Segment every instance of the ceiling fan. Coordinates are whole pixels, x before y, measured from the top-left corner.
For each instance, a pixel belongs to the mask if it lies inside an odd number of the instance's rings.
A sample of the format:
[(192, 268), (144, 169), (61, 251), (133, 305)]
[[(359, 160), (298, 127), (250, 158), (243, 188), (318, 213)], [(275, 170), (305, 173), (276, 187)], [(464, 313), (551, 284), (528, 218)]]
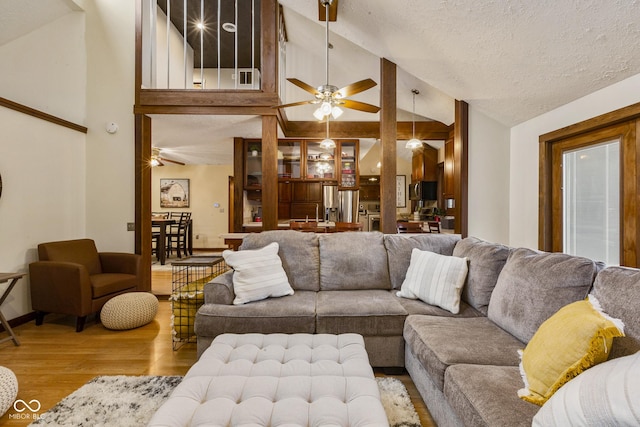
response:
[(162, 150), (160, 148), (152, 147), (152, 153), (151, 157), (150, 164), (153, 167), (160, 166), (164, 166), (164, 162), (168, 162), (180, 165), (185, 165), (185, 163), (178, 161), (169, 159), (165, 157), (162, 157), (161, 154)]
[(284, 108), (309, 104), (320, 104), (319, 108), (313, 113), (317, 120), (321, 120), (330, 115), (335, 119), (342, 114), (341, 107), (372, 113), (377, 113), (380, 109), (380, 107), (357, 101), (345, 99), (350, 96), (367, 90), (377, 85), (377, 83), (371, 79), (365, 79), (351, 84), (340, 89), (333, 85), (329, 84), (329, 9), (333, 0), (321, 0), (321, 4), (325, 7), (326, 20), (326, 84), (316, 88), (295, 78), (287, 78), (287, 80), (293, 84), (314, 95), (315, 99), (279, 105), (273, 108)]

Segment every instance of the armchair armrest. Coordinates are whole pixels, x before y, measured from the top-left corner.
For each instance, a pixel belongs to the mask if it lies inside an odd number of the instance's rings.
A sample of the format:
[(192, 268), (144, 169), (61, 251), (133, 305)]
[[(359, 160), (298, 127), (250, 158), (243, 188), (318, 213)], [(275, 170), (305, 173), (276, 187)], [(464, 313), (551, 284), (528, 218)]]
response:
[(233, 288), (233, 270), (229, 270), (221, 275), (217, 276), (204, 286), (204, 297), (205, 303), (210, 303), (228, 305), (232, 305), (235, 295)]
[(92, 290), (88, 271), (83, 265), (71, 262), (39, 261), (29, 264), (31, 297), (33, 309), (38, 311), (62, 313), (83, 316), (91, 313)]
[(141, 256), (137, 254), (113, 252), (100, 252), (99, 256), (103, 273), (116, 273), (129, 274), (138, 276), (140, 274)]

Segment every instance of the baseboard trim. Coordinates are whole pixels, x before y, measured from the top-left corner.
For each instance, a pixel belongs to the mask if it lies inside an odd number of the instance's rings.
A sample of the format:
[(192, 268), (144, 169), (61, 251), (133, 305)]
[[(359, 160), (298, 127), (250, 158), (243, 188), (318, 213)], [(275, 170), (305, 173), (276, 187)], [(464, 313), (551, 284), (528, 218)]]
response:
[[(10, 327), (13, 328), (29, 322), (30, 321), (35, 320), (36, 314), (35, 316), (35, 312), (31, 312), (13, 319), (8, 321)], [(6, 330), (3, 325), (0, 325), (0, 332), (6, 332)]]

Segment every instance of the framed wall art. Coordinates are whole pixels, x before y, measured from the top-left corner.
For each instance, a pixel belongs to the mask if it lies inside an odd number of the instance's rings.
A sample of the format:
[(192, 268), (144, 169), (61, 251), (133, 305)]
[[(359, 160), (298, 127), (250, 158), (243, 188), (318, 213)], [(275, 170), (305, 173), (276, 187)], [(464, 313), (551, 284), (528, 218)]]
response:
[(401, 208), (406, 207), (406, 175), (396, 175), (396, 207)]
[(189, 179), (160, 179), (160, 208), (188, 208), (190, 205), (190, 200)]

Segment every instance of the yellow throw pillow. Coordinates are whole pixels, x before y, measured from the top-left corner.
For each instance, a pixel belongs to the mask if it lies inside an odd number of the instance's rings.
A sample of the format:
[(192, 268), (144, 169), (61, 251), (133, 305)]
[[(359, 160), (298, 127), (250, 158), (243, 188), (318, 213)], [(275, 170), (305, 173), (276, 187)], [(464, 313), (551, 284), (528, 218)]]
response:
[(528, 402), (543, 405), (562, 385), (590, 367), (607, 360), (614, 336), (624, 336), (622, 320), (612, 318), (603, 313), (596, 298), (589, 294), (587, 299), (570, 304), (560, 309), (540, 326), (521, 354), (520, 370), (526, 387), (518, 391), (518, 396)]

